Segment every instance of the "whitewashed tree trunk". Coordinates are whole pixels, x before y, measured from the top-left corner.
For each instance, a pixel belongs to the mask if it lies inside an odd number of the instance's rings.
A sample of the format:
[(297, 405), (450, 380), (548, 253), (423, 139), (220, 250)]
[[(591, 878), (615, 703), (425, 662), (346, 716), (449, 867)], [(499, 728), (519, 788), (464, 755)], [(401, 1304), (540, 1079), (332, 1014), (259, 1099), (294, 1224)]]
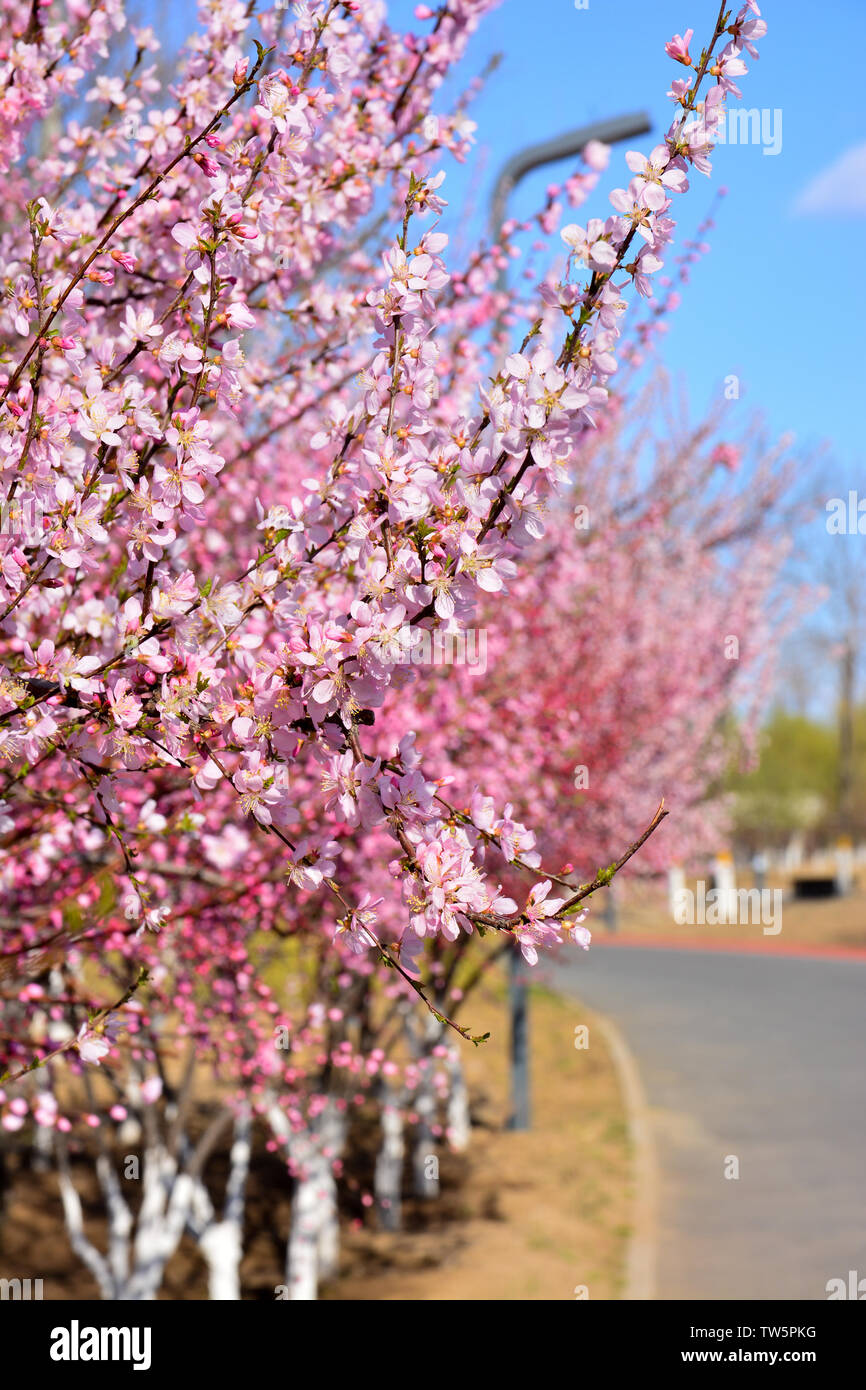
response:
[(437, 1114), (437, 1100), (434, 1082), (435, 1066), (432, 1050), (441, 1041), (443, 1026), (430, 1014), (424, 1021), (420, 1039), (415, 1035), (416, 1052), (419, 1075), (412, 1106), (418, 1117), (413, 1138), (411, 1161), (413, 1195), (425, 1199), (436, 1199), (439, 1195), (438, 1159), (435, 1152), (436, 1142), (433, 1132)]
[(414, 1105), (418, 1116), (412, 1148), (412, 1183), (415, 1196), (424, 1199), (433, 1199), (439, 1196), (438, 1160), (435, 1153), (435, 1142), (432, 1129), (436, 1113), (436, 1100), (433, 1082), (433, 1064), (431, 1058), (422, 1063)]
[(132, 1214), (122, 1194), (115, 1170), (106, 1154), (101, 1154), (97, 1160), (97, 1172), (100, 1184), (105, 1197), (108, 1216), (108, 1261), (116, 1289), (124, 1288), (129, 1277), (130, 1238), (133, 1225)]
[(67, 1229), (72, 1248), (97, 1280), (103, 1300), (138, 1301), (155, 1299), (168, 1261), (176, 1249), (182, 1235), (191, 1194), (191, 1181), (186, 1174), (176, 1175), (176, 1166), (161, 1149), (146, 1152), (144, 1168), (144, 1196), (132, 1252), (129, 1247), (133, 1221), (109, 1158), (102, 1154), (97, 1160), (96, 1169), (105, 1200), (108, 1223), (108, 1255), (103, 1255), (84, 1234), (81, 1201), (70, 1174), (66, 1157), (62, 1155), (58, 1176)]
[(338, 1190), (333, 1168), (334, 1161), (343, 1155), (347, 1125), (345, 1111), (339, 1108), (335, 1101), (331, 1099), (322, 1115), (320, 1122), (320, 1139), (322, 1154), (318, 1249), (319, 1271), (320, 1280), (333, 1278), (337, 1272), (339, 1264), (339, 1227)]
[(68, 1238), (73, 1251), (93, 1276), (97, 1283), (103, 1301), (118, 1298), (117, 1287), (107, 1260), (87, 1238), (84, 1234), (82, 1204), (65, 1162), (57, 1173)]
[(230, 1153), (228, 1178), (222, 1218), (218, 1220), (204, 1182), (199, 1179), (195, 1180), (189, 1224), (208, 1267), (209, 1296), (211, 1301), (239, 1301), (241, 1297), (240, 1266), (243, 1250), (243, 1227), (245, 1208), (245, 1195), (251, 1155), (251, 1114), (248, 1106), (243, 1106), (235, 1118), (234, 1139)]
[(177, 1162), (162, 1145), (146, 1149), (142, 1168), (143, 1198), (138, 1220), (133, 1251), (133, 1269), (124, 1298), (134, 1301), (149, 1301), (155, 1299), (164, 1274), (165, 1267), (180, 1242), (192, 1205), (194, 1182), (188, 1173), (178, 1172)]
[(290, 1301), (316, 1301), (318, 1294), (319, 1256), (318, 1225), (318, 1175), (315, 1154), (311, 1151), (308, 1166), (298, 1173), (291, 1209), (291, 1221), (286, 1260), (286, 1280)]
[(374, 1179), (374, 1191), (379, 1222), (383, 1229), (394, 1232), (400, 1229), (402, 1222), (402, 1181), (406, 1147), (404, 1134), (403, 1097), (392, 1093), (387, 1083), (383, 1082), (379, 1090), (379, 1100), (381, 1111), (382, 1144), (376, 1160)]
[(214, 1301), (239, 1301), (241, 1297), (240, 1266), (243, 1250), (241, 1228), (233, 1223), (222, 1221), (209, 1225), (200, 1240), (199, 1245), (208, 1267), (208, 1278), (209, 1300)]
[(332, 1164), (343, 1152), (347, 1125), (345, 1113), (332, 1097), (306, 1135), (291, 1136), (290, 1149), (296, 1170), (296, 1184), (292, 1202), (291, 1222), (286, 1259), (286, 1283), (291, 1301), (313, 1301), (317, 1299), (320, 1279), (332, 1277), (336, 1273), (339, 1253), (339, 1225), (336, 1184)]
[(162, 1141), (153, 1142), (145, 1149), (142, 1168), (142, 1201), (136, 1222), (124, 1198), (111, 1158), (105, 1152), (96, 1159), (96, 1171), (105, 1202), (108, 1230), (108, 1253), (104, 1254), (85, 1236), (81, 1201), (71, 1176), (64, 1142), (58, 1140), (58, 1179), (70, 1245), (95, 1278), (103, 1299), (115, 1301), (153, 1301), (157, 1296), (167, 1265), (178, 1246), (191, 1215), (200, 1177), (180, 1170), (178, 1162)]
[(285, 1281), (289, 1299), (293, 1301), (316, 1301), (318, 1293), (318, 1241), (315, 1227), (316, 1207), (314, 1185), (302, 1167), (311, 1144), (311, 1136), (294, 1134), (287, 1117), (275, 1100), (268, 1110), (268, 1121), (275, 1135), (282, 1141), (298, 1168), (292, 1200), (289, 1235), (286, 1248)]
[(446, 1109), (446, 1132), (450, 1146), (456, 1153), (465, 1152), (469, 1145), (471, 1121), (470, 1116), (469, 1094), (459, 1050), (453, 1047), (449, 1052), (447, 1063), (447, 1070), (449, 1085)]

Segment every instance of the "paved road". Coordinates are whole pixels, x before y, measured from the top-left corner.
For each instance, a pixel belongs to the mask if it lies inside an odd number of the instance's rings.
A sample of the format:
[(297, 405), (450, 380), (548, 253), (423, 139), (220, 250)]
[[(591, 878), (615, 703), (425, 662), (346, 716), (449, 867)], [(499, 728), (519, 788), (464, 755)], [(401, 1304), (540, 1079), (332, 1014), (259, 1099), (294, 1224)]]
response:
[[(599, 946), (559, 967), (553, 983), (615, 1019), (636, 1057), (651, 1111), (661, 1183), (657, 1298), (827, 1299), (826, 1282), (855, 1270), (866, 1281), (866, 960), (783, 959), (705, 951)], [(739, 1179), (724, 1178), (727, 1156), (739, 1159)]]

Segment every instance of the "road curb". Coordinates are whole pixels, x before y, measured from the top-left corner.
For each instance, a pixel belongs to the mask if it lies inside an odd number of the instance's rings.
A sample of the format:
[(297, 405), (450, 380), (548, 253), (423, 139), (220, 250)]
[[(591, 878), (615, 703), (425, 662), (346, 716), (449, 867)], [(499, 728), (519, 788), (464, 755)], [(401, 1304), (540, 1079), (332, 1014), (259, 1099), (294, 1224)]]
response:
[(624, 1301), (652, 1301), (656, 1295), (659, 1193), (658, 1165), (649, 1109), (636, 1061), (619, 1027), (607, 1016), (595, 1014), (595, 1021), (607, 1044), (618, 1075), (626, 1111), (629, 1136), (631, 1142), (634, 1189), (633, 1222), (626, 1262), (626, 1280), (622, 1297)]

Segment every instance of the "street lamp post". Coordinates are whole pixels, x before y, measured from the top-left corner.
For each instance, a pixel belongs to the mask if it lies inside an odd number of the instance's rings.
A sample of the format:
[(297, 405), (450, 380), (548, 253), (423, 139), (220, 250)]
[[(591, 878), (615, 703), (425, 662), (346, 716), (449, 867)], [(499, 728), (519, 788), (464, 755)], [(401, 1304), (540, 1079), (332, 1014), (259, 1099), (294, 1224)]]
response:
[[(499, 236), (505, 216), (509, 196), (521, 179), (534, 169), (578, 155), (591, 141), (612, 144), (648, 133), (652, 129), (647, 113), (636, 112), (606, 120), (595, 122), (518, 151), (501, 168), (490, 199), (489, 226), (491, 241)], [(525, 1132), (531, 1125), (529, 1058), (529, 1014), (526, 969), (516, 941), (510, 953), (509, 992), (511, 1027), (511, 1112), (508, 1128)]]
[(491, 196), (489, 221), (490, 235), (494, 239), (498, 236), (505, 217), (506, 205), (511, 192), (526, 174), (542, 166), (576, 156), (593, 140), (609, 145), (651, 132), (651, 123), (646, 113), (636, 112), (606, 120), (598, 121), (524, 148), (509, 158), (500, 170)]

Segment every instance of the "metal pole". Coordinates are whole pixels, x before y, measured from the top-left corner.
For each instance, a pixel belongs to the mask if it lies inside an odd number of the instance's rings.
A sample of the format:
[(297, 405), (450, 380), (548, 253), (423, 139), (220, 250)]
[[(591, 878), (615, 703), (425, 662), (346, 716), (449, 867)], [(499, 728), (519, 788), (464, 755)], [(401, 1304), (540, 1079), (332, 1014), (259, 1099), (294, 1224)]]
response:
[(500, 169), (491, 197), (489, 225), (491, 237), (497, 237), (505, 218), (506, 205), (511, 192), (524, 176), (540, 166), (578, 155), (593, 139), (609, 145), (651, 132), (651, 124), (646, 112), (636, 112), (622, 116), (592, 123), (548, 140), (527, 147), (513, 155)]
[[(489, 227), (491, 241), (498, 237), (504, 220), (509, 195), (523, 177), (536, 168), (577, 155), (593, 140), (611, 144), (648, 133), (652, 129), (649, 117), (643, 112), (635, 112), (606, 120), (595, 122), (545, 141), (531, 145), (513, 155), (500, 169), (490, 200)], [(509, 994), (511, 1025), (511, 1113), (508, 1126), (511, 1130), (525, 1131), (530, 1128), (529, 1017), (526, 967), (516, 941), (510, 954), (509, 973)], [(608, 916), (609, 930), (615, 930), (615, 917)]]
[(525, 974), (526, 968), (520, 948), (515, 940), (510, 952), (509, 995), (511, 1022), (511, 1085), (512, 1107), (507, 1128), (517, 1131), (528, 1131), (531, 1126), (529, 1058), (529, 1012), (528, 985)]

